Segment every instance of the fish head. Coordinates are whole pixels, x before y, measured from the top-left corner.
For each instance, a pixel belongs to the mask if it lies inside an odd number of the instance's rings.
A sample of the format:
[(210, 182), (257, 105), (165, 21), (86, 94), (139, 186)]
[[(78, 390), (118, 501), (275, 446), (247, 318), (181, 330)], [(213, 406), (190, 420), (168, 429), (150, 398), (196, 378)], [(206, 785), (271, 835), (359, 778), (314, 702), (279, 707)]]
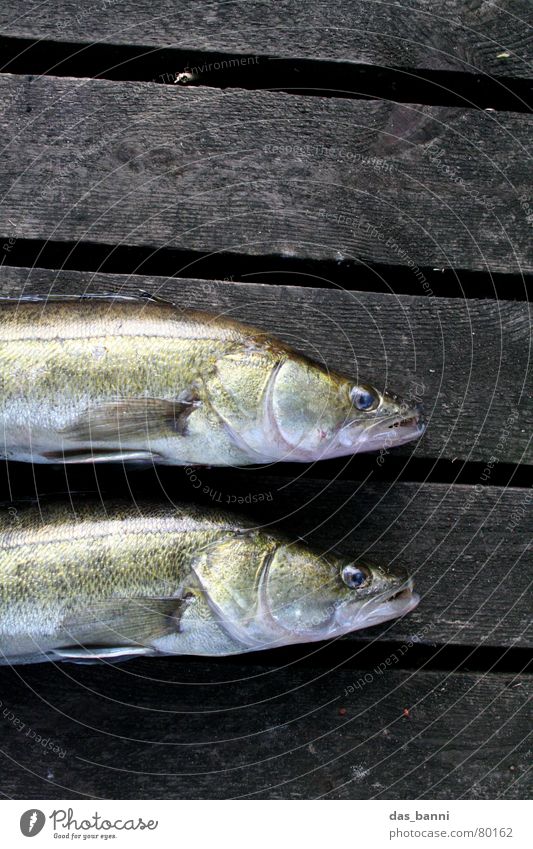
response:
[(421, 436), (426, 428), (422, 406), (417, 401), (405, 400), (392, 392), (380, 390), (368, 383), (355, 381), (326, 369), (318, 364), (303, 358), (290, 358), (280, 365), (273, 379), (269, 394), (266, 430), (272, 440), (277, 441), (283, 454), (282, 459), (306, 462), (399, 446)]
[(335, 638), (356, 630), (366, 628), (409, 613), (418, 603), (419, 597), (413, 590), (413, 581), (403, 569), (392, 571), (364, 560), (356, 560), (329, 554), (323, 555), (310, 551), (306, 546), (299, 544), (279, 546), (269, 564), (265, 585), (265, 602), (268, 614), (282, 631), (284, 642), (303, 642)]
[(413, 591), (413, 582), (403, 570), (393, 571), (370, 563), (330, 554), (322, 555), (300, 542), (292, 543), (276, 540), (261, 532), (251, 532), (228, 539), (205, 552), (196, 560), (195, 573), (198, 583), (196, 604), (190, 607), (182, 623), (182, 641), (188, 629), (194, 633), (195, 645), (204, 647), (200, 653), (228, 654), (329, 639), (406, 614), (415, 607), (420, 598)]

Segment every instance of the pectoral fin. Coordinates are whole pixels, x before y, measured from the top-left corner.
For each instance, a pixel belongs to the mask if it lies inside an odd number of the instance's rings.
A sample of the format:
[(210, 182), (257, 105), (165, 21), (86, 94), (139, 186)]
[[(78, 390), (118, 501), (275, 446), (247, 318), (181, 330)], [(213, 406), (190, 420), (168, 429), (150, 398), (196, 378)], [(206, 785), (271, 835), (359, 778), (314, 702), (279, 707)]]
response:
[[(88, 609), (65, 619), (62, 625), (63, 634), (72, 639), (73, 645), (67, 649), (91, 649), (98, 653), (102, 649), (129, 649), (133, 647), (150, 648), (149, 643), (155, 639), (173, 633), (179, 632), (182, 613), (189, 602), (189, 597), (165, 598), (137, 597), (139, 598), (113, 599), (92, 603)], [(64, 651), (60, 647), (57, 651)]]
[(113, 441), (116, 446), (120, 446), (120, 441), (138, 437), (144, 438), (161, 434), (166, 434), (170, 431), (185, 436), (187, 419), (200, 401), (191, 393), (187, 392), (174, 401), (154, 398), (126, 398), (115, 401), (103, 402), (90, 407), (83, 415), (61, 430), (61, 435), (68, 439), (86, 442)]
[(41, 456), (49, 461), (67, 464), (74, 463), (97, 463), (120, 462), (130, 463), (136, 465), (140, 468), (145, 468), (157, 462), (159, 455), (148, 451), (109, 450), (103, 449), (89, 449), (85, 452), (78, 449), (68, 449), (60, 450), (42, 452)]
[(154, 654), (154, 650), (144, 647), (130, 646), (119, 647), (70, 647), (62, 649), (58, 649), (48, 653), (44, 659), (59, 661), (67, 661), (80, 664), (89, 664), (101, 662), (115, 663), (136, 658), (137, 657), (150, 656)]

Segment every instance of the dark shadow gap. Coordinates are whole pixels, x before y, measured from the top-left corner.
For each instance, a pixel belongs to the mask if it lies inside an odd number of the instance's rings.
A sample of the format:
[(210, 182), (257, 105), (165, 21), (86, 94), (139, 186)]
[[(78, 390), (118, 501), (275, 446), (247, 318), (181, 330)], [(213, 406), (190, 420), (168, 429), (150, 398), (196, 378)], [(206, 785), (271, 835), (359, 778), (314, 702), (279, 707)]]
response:
[(146, 81), (162, 84), (279, 91), (300, 95), (365, 99), (382, 99), (400, 102), (526, 112), (531, 109), (533, 102), (533, 81), (503, 77), (499, 78), (480, 73), (407, 69), (322, 60), (288, 59), (259, 56), (97, 43), (85, 45), (67, 42), (0, 37), (1, 71), (10, 73), (95, 78), (123, 81)]
[[(122, 464), (73, 465), (69, 466), (0, 462), (0, 503), (13, 503), (37, 497), (41, 499), (66, 497), (68, 492), (98, 497), (149, 500), (171, 499), (175, 502), (192, 502), (219, 509), (225, 509), (275, 512), (279, 501), (294, 498), (294, 509), (298, 509), (298, 492), (305, 503), (305, 481), (333, 482), (330, 494), (335, 494), (335, 481), (352, 482), (355, 491), (362, 483), (413, 483), (499, 487), (529, 488), (533, 483), (533, 470), (531, 466), (500, 463), (493, 467), (491, 474), (483, 481), (484, 463), (426, 459), (409, 456), (408, 449), (404, 449), (404, 457), (396, 454), (384, 456), (382, 466), (377, 463), (378, 455), (372, 454), (321, 462), (315, 465), (280, 463), (266, 467), (249, 467), (242, 469), (175, 467), (149, 467), (145, 470), (126, 469)], [(267, 483), (269, 490), (268, 497), (263, 496)]]
[[(178, 676), (182, 682), (193, 681), (200, 689), (203, 683), (210, 686), (215, 675), (219, 687), (234, 678), (237, 663), (240, 675), (263, 673), (276, 670), (288, 666), (295, 682), (302, 673), (308, 675), (311, 669), (326, 675), (329, 668), (333, 671), (340, 665), (353, 671), (352, 693), (356, 693), (374, 680), (387, 677), (389, 670), (422, 673), (436, 671), (447, 675), (450, 671), (477, 674), (495, 673), (514, 675), (532, 673), (531, 651), (527, 648), (511, 648), (498, 646), (428, 645), (388, 640), (382, 636), (377, 641), (368, 630), (368, 641), (355, 635), (328, 643), (303, 644), (231, 657), (200, 657), (186, 656), (154, 658), (135, 660), (113, 667), (103, 664), (90, 665), (60, 664), (58, 670), (50, 664), (41, 664), (15, 667), (15, 674), (8, 665), (0, 667), (0, 677), (5, 683), (15, 675), (18, 682), (29, 680), (46, 682), (60, 678), (65, 686), (65, 672), (72, 680), (70, 685), (74, 690), (77, 681), (95, 681), (97, 688), (110, 676), (123, 672), (158, 679), (149, 683), (156, 690)], [(343, 705), (341, 691), (339, 703)]]
[(528, 284), (533, 283), (533, 275), (526, 275), (425, 267), (419, 268), (428, 284), (424, 286), (409, 267), (375, 263), (369, 264), (348, 259), (340, 261), (329, 259), (322, 260), (294, 258), (277, 255), (246, 255), (227, 253), (205, 253), (164, 248), (141, 247), (124, 245), (117, 246), (87, 242), (48, 241), (0, 236), (0, 265), (18, 267), (37, 267), (46, 269), (184, 278), (327, 288), (351, 291), (465, 298), (496, 298), (506, 300), (528, 300)]
[[(465, 485), (469, 486), (518, 487), (530, 487), (533, 483), (533, 467), (524, 464), (498, 463), (484, 482), (482, 476), (486, 468), (486, 463), (446, 459), (435, 459), (412, 456), (412, 447), (404, 447), (384, 456), (372, 453), (321, 461), (315, 464), (279, 463), (266, 467), (250, 467), (249, 471), (261, 472), (284, 481), (288, 479), (312, 479), (362, 482), (390, 482)], [(207, 480), (214, 491), (223, 490), (229, 473), (219, 469), (208, 469)], [(250, 482), (246, 477), (247, 469), (233, 471), (238, 486), (240, 475), (246, 492), (250, 489)], [(160, 477), (163, 482), (169, 469), (164, 469)]]
[[(276, 650), (254, 653), (241, 657), (242, 666), (257, 664), (272, 666), (282, 663), (304, 662), (310, 666), (322, 669), (341, 663), (346, 667), (376, 674), (385, 674), (390, 669), (410, 671), (452, 671), (478, 673), (493, 672), (511, 674), (532, 672), (533, 662), (528, 648), (509, 648), (492, 646), (430, 645), (415, 643), (409, 646), (403, 642), (387, 639), (385, 633), (376, 641), (376, 634), (369, 629), (362, 638), (356, 634), (321, 646), (320, 651), (313, 653), (311, 660), (306, 660), (310, 651), (310, 644), (289, 646), (280, 651)], [(219, 662), (221, 666), (225, 663), (221, 658)]]

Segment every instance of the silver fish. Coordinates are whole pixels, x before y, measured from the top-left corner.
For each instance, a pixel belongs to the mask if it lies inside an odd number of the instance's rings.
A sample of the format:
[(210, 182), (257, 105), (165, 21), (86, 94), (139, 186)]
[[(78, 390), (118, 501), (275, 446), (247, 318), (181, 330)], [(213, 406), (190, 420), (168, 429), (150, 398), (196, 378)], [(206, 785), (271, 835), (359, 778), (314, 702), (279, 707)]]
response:
[(57, 660), (83, 662), (120, 660), (139, 656), (186, 655), (228, 655), (337, 637), (409, 613), (419, 601), (407, 574), (345, 556), (317, 553), (300, 541), (293, 542), (229, 515), (188, 506), (126, 505), (85, 503), (74, 512), (70, 503), (57, 503), (44, 507), (31, 506), (12, 514), (0, 511), (0, 659), (10, 664)]
[(164, 302), (124, 297), (50, 297), (0, 300), (0, 457), (37, 463), (124, 462), (222, 466), (291, 461), (307, 462), (401, 445), (422, 435), (425, 426), (420, 405), (337, 373), (310, 360), (259, 330), (225, 319), (198, 312), (183, 312)]

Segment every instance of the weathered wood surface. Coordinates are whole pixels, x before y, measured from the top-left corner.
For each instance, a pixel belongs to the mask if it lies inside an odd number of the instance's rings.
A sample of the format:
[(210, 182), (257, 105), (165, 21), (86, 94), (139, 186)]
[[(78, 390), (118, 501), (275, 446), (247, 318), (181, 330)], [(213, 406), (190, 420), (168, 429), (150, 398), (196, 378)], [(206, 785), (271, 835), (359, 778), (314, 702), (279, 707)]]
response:
[(531, 434), (533, 427), (533, 406), (531, 395), (529, 305), (518, 302), (377, 294), (326, 289), (190, 279), (67, 272), (2, 267), (0, 271), (1, 294), (99, 292), (154, 293), (172, 300), (177, 306), (205, 309), (248, 322), (273, 333), (302, 351), (334, 368), (375, 381), (381, 388), (385, 382), (396, 391), (423, 401), (431, 421), (421, 442), (400, 450), (400, 455), (477, 461), (532, 462)]
[(246, 667), (232, 661), (197, 662), (184, 660), (135, 662), (113, 668), (51, 667), (1, 668), (0, 747), (4, 754), (2, 793), (11, 798), (335, 798), (525, 798), (527, 790), (530, 679), (525, 676), (398, 671), (388, 666), (382, 675), (376, 670), (294, 663), (287, 666), (263, 664), (260, 658)]
[[(3, 760), (2, 794), (16, 798), (526, 798), (531, 678), (520, 673), (530, 644), (529, 623), (531, 490), (496, 486), (503, 464), (531, 462), (530, 327), (527, 303), (434, 297), (423, 270), (441, 268), (518, 273), (531, 271), (530, 115), (247, 91), (1, 75), (0, 126), (3, 142), (0, 176), (0, 262), (9, 263), (13, 245), (27, 239), (138, 246), (234, 256), (292, 257), (355, 263), (404, 267), (412, 296), (350, 291), (264, 284), (0, 268), (0, 292), (155, 292), (182, 306), (210, 309), (257, 325), (335, 367), (422, 398), (432, 419), (423, 441), (360, 466), (356, 457), (346, 464), (350, 480), (328, 480), (341, 466), (317, 465), (309, 479), (303, 466), (251, 471), (160, 469), (157, 474), (125, 472), (123, 468), (48, 469), (4, 463), (0, 481), (3, 497), (75, 489), (189, 500), (238, 511), (318, 545), (409, 567), (423, 599), (411, 616), (340, 640), (231, 659), (172, 659), (139, 661), (114, 667), (38, 666), (0, 669), (0, 748)], [(96, 43), (175, 49), (177, 72), (190, 57), (238, 62), (243, 81), (250, 61), (268, 71), (278, 57), (330, 69), (364, 64), (400, 69), (399, 76), (435, 69), (531, 80), (533, 51), (527, 0), (445, 0), (437, 7), (421, 0), (400, 3), (346, 0), (314, 5), (303, 17), (297, 1), (197, 4), (164, 0), (96, 0), (83, 7), (71, 0), (28, 6), (17, 0), (0, 8), (0, 37), (79, 43), (79, 69), (83, 68), (83, 46)], [(442, 458), (467, 463), (469, 486), (378, 479), (393, 457), (403, 458), (405, 475)], [(214, 70), (197, 64), (195, 82)]]
[(266, 254), (398, 264), (422, 287), (419, 266), (466, 268), (520, 273), (533, 268), (529, 219), (527, 154), (533, 118), (526, 115), (378, 102), (365, 102), (237, 90), (187, 89), (144, 83), (21, 77), (5, 74), (0, 79), (0, 131), (4, 140), (0, 176), (0, 233), (7, 236), (59, 240), (74, 240), (256, 255)]
[(525, 0), (501, 0), (497, 4), (479, 0), (443, 0), (437, 6), (424, 0), (405, 0), (400, 4), (370, 0), (338, 0), (307, 5), (303, 20), (301, 2), (290, 0), (240, 2), (236, 0), (200, 4), (186, 0), (177, 4), (171, 0), (112, 0), (96, 0), (84, 6), (73, 0), (62, 0), (30, 6), (22, 0), (11, 0), (0, 11), (0, 34), (11, 36), (80, 42), (86, 44), (96, 42), (172, 47), (196, 52), (201, 50), (259, 57), (261, 62), (276, 57), (295, 59), (331, 60), (418, 69), (481, 71), (500, 76), (531, 77), (533, 51), (531, 31), (531, 5)]

